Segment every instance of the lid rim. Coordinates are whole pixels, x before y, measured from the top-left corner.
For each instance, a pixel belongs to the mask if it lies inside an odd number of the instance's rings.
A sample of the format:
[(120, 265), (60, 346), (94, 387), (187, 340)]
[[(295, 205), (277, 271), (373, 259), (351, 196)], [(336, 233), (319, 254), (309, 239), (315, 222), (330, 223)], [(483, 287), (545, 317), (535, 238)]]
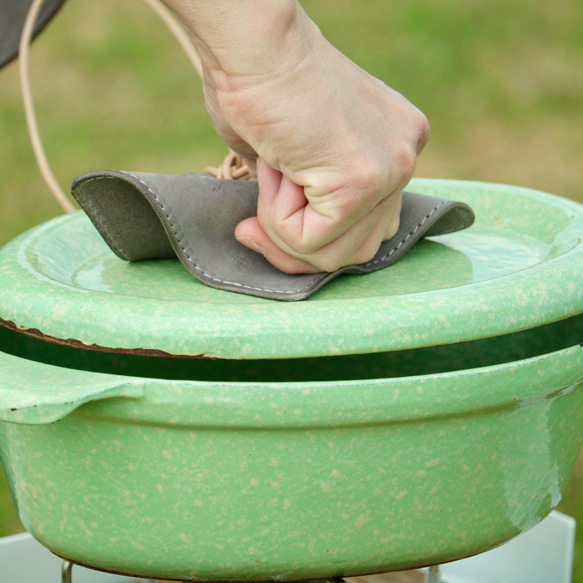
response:
[[(95, 243), (81, 213), (52, 220), (17, 238), (0, 252), (0, 318), (14, 323), (14, 330), (34, 330), (60, 340), (124, 350), (154, 351), (178, 357), (222, 358), (235, 360), (293, 358), (375, 353), (463, 342), (525, 330), (583, 313), (583, 242), (568, 250), (525, 269), (497, 278), (429, 291), (354, 297), (369, 282), (384, 282), (369, 276), (350, 276), (331, 291), (324, 290), (309, 300), (290, 304), (213, 290), (193, 280), (194, 299), (178, 295), (176, 299), (165, 300), (143, 294), (139, 296), (107, 293), (91, 288), (79, 289), (51, 280), (29, 263), (23, 248), (52, 230), (67, 229), (68, 237), (76, 236), (78, 249)], [(522, 188), (452, 181), (415, 181), (415, 187), (443, 192), (451, 189), (450, 196), (458, 198), (461, 191), (474, 188), (477, 201), (495, 190), (502, 192), (505, 201), (520, 193), (539, 198), (538, 203), (559, 209), (561, 216), (570, 217), (568, 227), (559, 231), (560, 235), (583, 232), (583, 205)], [(170, 284), (179, 271), (180, 263), (163, 268)], [(389, 268), (384, 272), (393, 282), (398, 273)], [(178, 283), (190, 294), (190, 279)], [(407, 271), (402, 265), (402, 278), (408, 286)], [(424, 248), (431, 254), (432, 249), (429, 243)], [(418, 255), (421, 259), (425, 250), (421, 248)]]

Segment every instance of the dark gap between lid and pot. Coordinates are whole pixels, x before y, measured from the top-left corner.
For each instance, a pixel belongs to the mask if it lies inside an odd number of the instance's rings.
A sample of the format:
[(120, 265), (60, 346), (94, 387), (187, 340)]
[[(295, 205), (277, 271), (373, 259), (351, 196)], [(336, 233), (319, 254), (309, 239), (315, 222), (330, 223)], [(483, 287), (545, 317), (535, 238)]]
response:
[(11, 355), (64, 368), (136, 377), (217, 382), (287, 382), (334, 381), (405, 377), (443, 373), (513, 362), (558, 351), (583, 342), (583, 313), (557, 322), (511, 334), (466, 342), (399, 351), (368, 354), (289, 359), (257, 360), (233, 360), (177, 357), (170, 355), (140, 355), (71, 346), (57, 343), (57, 339), (40, 339), (31, 334), (0, 326), (0, 350)]

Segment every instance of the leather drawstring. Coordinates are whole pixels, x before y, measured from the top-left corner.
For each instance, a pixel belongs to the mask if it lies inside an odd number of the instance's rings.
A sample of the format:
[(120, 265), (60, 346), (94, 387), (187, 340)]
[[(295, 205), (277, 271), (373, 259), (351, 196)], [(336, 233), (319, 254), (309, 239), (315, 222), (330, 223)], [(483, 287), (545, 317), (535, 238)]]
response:
[(33, 0), (25, 21), (20, 40), (19, 49), (19, 65), (21, 88), (28, 131), (32, 146), (39, 169), (49, 189), (58, 203), (65, 212), (73, 212), (75, 208), (64, 193), (54, 176), (44, 150), (36, 118), (30, 83), (28, 62), (29, 50), (35, 23), (44, 0)]
[[(29, 71), (29, 48), (32, 41), (34, 27), (44, 0), (33, 0), (25, 21), (19, 44), (19, 65), (21, 88), (27, 127), (33, 151), (41, 174), (49, 190), (57, 202), (66, 213), (73, 212), (75, 208), (63, 191), (53, 173), (45, 152), (42, 142), (34, 108)], [(159, 0), (144, 0), (161, 19), (180, 45), (200, 78), (202, 79), (203, 73), (200, 59), (187, 34), (170, 12)], [(204, 171), (218, 178), (242, 180), (250, 177), (249, 170), (239, 155), (230, 150), (224, 161), (218, 168), (208, 167)]]
[(240, 155), (229, 149), (229, 153), (225, 158), (221, 166), (217, 167), (206, 167), (204, 172), (220, 179), (243, 180), (247, 180), (251, 178), (251, 174), (247, 165)]

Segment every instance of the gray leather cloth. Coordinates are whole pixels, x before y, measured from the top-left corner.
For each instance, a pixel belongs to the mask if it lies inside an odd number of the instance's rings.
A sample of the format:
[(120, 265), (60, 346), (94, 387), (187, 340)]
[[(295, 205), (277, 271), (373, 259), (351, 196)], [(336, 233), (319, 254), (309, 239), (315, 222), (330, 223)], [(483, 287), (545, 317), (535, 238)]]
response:
[[(21, 33), (29, 10), (33, 0), (0, 0), (0, 68), (7, 64), (17, 56)], [(60, 8), (65, 0), (45, 0), (40, 10), (39, 15), (34, 27), (33, 37), (36, 37)]]
[(340, 274), (366, 274), (386, 267), (397, 261), (423, 236), (446, 234), (468, 227), (474, 222), (474, 214), (466, 204), (408, 192), (404, 193), (400, 227), (396, 236), (382, 244), (374, 258), (366, 263), (344, 267), (332, 273), (288, 275), (270, 265), (264, 257), (240, 244), (234, 237), (235, 226), (244, 218), (256, 215), (258, 186), (256, 181), (221, 180), (205, 174), (192, 174), (180, 176), (114, 171), (94, 171), (80, 176), (73, 182), (72, 193), (113, 251), (121, 258), (128, 261), (177, 257), (196, 278), (212, 287), (266, 298), (282, 300), (303, 300)]

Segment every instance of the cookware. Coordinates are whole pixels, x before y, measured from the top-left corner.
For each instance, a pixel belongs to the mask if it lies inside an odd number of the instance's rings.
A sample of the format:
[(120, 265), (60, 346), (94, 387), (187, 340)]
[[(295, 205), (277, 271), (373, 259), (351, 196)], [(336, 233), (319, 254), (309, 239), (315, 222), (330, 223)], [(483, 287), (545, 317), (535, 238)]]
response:
[(102, 570), (167, 579), (248, 580), (322, 578), (393, 570), (448, 561), (492, 548), (535, 525), (558, 504), (583, 439), (583, 208), (579, 205), (538, 192), (504, 186), (438, 181), (416, 181), (414, 190), (467, 202), (476, 212), (476, 224), (466, 231), (420, 242), (408, 255), (386, 270), (364, 276), (342, 276), (304, 302), (283, 303), (211, 289), (192, 279), (175, 260), (127, 264), (115, 258), (82, 214), (57, 219), (30, 231), (0, 250), (0, 453), (24, 525), (41, 542), (62, 557)]

